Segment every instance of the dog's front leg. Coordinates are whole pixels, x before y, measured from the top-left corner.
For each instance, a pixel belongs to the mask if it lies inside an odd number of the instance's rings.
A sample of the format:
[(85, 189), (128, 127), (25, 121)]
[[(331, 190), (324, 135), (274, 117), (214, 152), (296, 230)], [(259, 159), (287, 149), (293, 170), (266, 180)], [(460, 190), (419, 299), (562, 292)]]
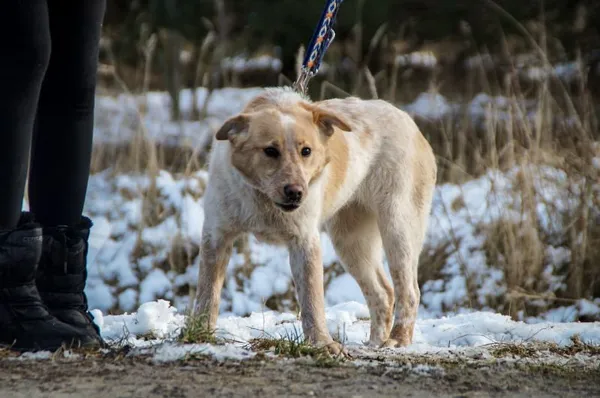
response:
[(226, 267), (231, 256), (233, 243), (233, 237), (220, 233), (204, 231), (202, 237), (201, 258), (196, 296), (196, 302), (193, 314), (197, 316), (207, 316), (207, 326), (210, 330), (214, 330), (218, 316), (222, 289), (224, 282), (226, 271)]
[(294, 239), (289, 245), (290, 263), (300, 307), (303, 332), (309, 342), (318, 346), (326, 346), (331, 353), (338, 354), (342, 351), (341, 345), (333, 340), (326, 325), (324, 299), (323, 268), (320, 241), (318, 232), (309, 237)]

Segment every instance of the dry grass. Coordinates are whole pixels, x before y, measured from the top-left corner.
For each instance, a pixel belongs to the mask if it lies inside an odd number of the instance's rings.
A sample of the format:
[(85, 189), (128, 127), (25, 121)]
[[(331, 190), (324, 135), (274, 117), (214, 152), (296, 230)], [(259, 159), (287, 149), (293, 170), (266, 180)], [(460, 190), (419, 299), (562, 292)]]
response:
[[(575, 93), (552, 75), (525, 90), (516, 75), (505, 77), (501, 82), (489, 80), (489, 73), (475, 70), (453, 89), (469, 98), (473, 96), (473, 81), (478, 78), (477, 87), (490, 87), (489, 94), (505, 97), (505, 104), (500, 108), (494, 105), (488, 107), (480, 120), (473, 120), (465, 107), (452, 115), (436, 121), (415, 118), (437, 154), (440, 182), (460, 183), (481, 175), (490, 169), (507, 170), (518, 168), (520, 172), (513, 194), (520, 204), (520, 218), (501, 220), (485, 227), (485, 250), (489, 266), (503, 271), (508, 292), (505, 301), (494, 304), (504, 312), (516, 317), (519, 312), (532, 313), (531, 302), (546, 301), (548, 308), (571, 299), (600, 297), (600, 221), (596, 218), (600, 199), (594, 196), (593, 187), (600, 180), (597, 169), (591, 167), (592, 158), (599, 156), (597, 108), (596, 101), (586, 89), (586, 75), (582, 69), (577, 81), (580, 88)], [(125, 146), (96, 146), (94, 153), (94, 170), (99, 171), (110, 165), (115, 174), (134, 171), (143, 173), (155, 179), (160, 169), (166, 169), (189, 176), (203, 166), (207, 147), (194, 150), (189, 148), (165, 147), (151, 141), (140, 126), (132, 142)], [(574, 211), (557, 210), (549, 216), (560, 221), (565, 229), (549, 234), (540, 224), (538, 212), (540, 197), (536, 193), (536, 185), (541, 177), (531, 165), (546, 165), (558, 168), (566, 174), (571, 186), (578, 184), (579, 189), (564, 196), (579, 203)], [(378, 97), (393, 101), (403, 89), (399, 68), (374, 73), (364, 67), (353, 83), (352, 93), (366, 97)], [(560, 272), (566, 276), (566, 288), (549, 294), (547, 285), (541, 282), (546, 258), (545, 248), (549, 245), (570, 250), (570, 260)], [(445, 260), (452, 251), (457, 249), (458, 238), (451, 236), (443, 246), (426, 249), (421, 257), (420, 283), (439, 277)], [(166, 215), (155, 190), (149, 189), (144, 195), (144, 222), (140, 229), (157, 224)], [(169, 267), (179, 272), (197, 256), (197, 248), (191, 248), (176, 240)], [(320, 84), (321, 99), (332, 93), (336, 96), (347, 95), (338, 85), (332, 72)], [(532, 52), (545, 67), (550, 67), (541, 41), (528, 36)], [(203, 82), (211, 71), (207, 66), (208, 54), (204, 52), (200, 55), (203, 60), (196, 81)], [(433, 91), (442, 86), (448, 87), (449, 81), (437, 81), (439, 74), (432, 73), (425, 84)], [(372, 38), (371, 48), (375, 48), (383, 35), (384, 27)], [(469, 285), (469, 296), (474, 297), (477, 286)], [(550, 199), (545, 205), (549, 210), (556, 207)], [(277, 298), (268, 307), (278, 309)], [(388, 85), (383, 92), (380, 88), (385, 81)], [(145, 110), (140, 109), (140, 118)]]
[(189, 315), (186, 318), (185, 324), (180, 333), (178, 341), (185, 344), (198, 343), (211, 343), (213, 344), (217, 342), (215, 335), (215, 330), (210, 329), (207, 324), (207, 316), (204, 314), (197, 314)]
[(560, 346), (554, 343), (538, 343), (534, 344), (520, 343), (499, 343), (490, 348), (490, 353), (493, 357), (498, 358), (512, 357), (515, 358), (535, 358), (549, 353), (563, 357), (571, 357), (579, 354), (583, 354), (591, 356), (596, 356), (600, 355), (600, 346), (596, 345), (592, 345), (582, 342), (578, 335), (574, 335), (571, 339), (571, 345)]
[(280, 358), (291, 358), (295, 359), (304, 358), (311, 358), (317, 366), (324, 367), (331, 367), (341, 363), (345, 360), (343, 355), (334, 355), (330, 354), (326, 347), (316, 347), (303, 338), (299, 330), (294, 329), (281, 338), (268, 337), (255, 338), (248, 343), (247, 348), (260, 354), (271, 353)]
[(6, 348), (2, 347), (1, 349), (0, 347), (0, 360), (4, 360), (3, 359), (16, 357), (19, 354), (13, 350)]

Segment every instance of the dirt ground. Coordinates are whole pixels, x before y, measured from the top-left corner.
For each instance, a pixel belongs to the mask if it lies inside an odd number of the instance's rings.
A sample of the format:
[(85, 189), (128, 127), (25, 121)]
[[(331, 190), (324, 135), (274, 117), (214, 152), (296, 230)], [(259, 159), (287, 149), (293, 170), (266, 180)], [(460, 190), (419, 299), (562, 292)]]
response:
[(430, 365), (395, 365), (374, 361), (365, 361), (359, 366), (350, 362), (338, 363), (328, 367), (319, 366), (313, 362), (281, 359), (254, 359), (241, 362), (230, 361), (220, 362), (203, 357), (163, 364), (154, 363), (150, 358), (139, 357), (91, 356), (73, 359), (56, 356), (60, 358), (40, 360), (25, 360), (14, 358), (0, 359), (0, 397), (30, 398), (45, 397), (214, 397), (395, 397), (407, 396), (416, 397), (469, 397), (492, 396), (529, 397), (589, 397), (600, 396), (600, 368), (575, 369), (555, 368), (551, 366), (522, 366), (493, 363), (466, 366), (459, 363), (449, 363)]

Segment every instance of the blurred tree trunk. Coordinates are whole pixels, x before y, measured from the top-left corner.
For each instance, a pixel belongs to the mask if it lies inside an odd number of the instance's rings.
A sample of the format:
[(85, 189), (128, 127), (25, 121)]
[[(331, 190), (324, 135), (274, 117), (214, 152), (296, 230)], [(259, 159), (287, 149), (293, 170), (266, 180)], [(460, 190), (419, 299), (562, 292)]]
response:
[(159, 30), (159, 35), (163, 49), (164, 58), (164, 74), (166, 87), (171, 99), (171, 116), (173, 120), (180, 120), (180, 112), (179, 93), (181, 89), (181, 72), (180, 57), (183, 41), (183, 37), (177, 32), (170, 29), (164, 28)]
[[(227, 56), (229, 52), (229, 46), (230, 34), (232, 27), (233, 18), (226, 13), (225, 0), (214, 0), (214, 6), (216, 15), (215, 20), (215, 29), (217, 36), (217, 40), (212, 59), (212, 65), (215, 70), (219, 70), (221, 60)], [(212, 79), (209, 79), (209, 86), (214, 83)]]
[[(203, 104), (203, 112), (201, 112), (198, 105), (196, 92), (198, 87), (202, 86), (203, 83), (207, 74), (210, 76), (212, 70), (211, 69), (210, 61), (216, 39), (215, 33), (211, 29), (200, 46), (196, 45), (195, 50), (196, 67), (192, 90), (194, 94), (193, 97), (193, 105), (192, 118), (195, 120), (199, 120), (205, 117), (205, 107)], [(207, 101), (203, 102), (206, 104)]]
[(231, 21), (226, 12), (225, 1), (223, 0), (215, 0), (216, 22), (216, 26), (220, 41), (225, 42), (228, 38), (229, 33), (231, 26)]
[[(225, 0), (214, 0), (214, 6), (215, 16), (214, 25), (209, 28), (209, 33), (203, 44), (203, 48), (206, 48), (206, 52), (202, 51), (201, 58), (203, 54), (204, 62), (200, 65), (207, 70), (202, 73), (208, 76), (206, 83), (207, 93), (202, 107), (199, 111), (198, 119), (206, 118), (207, 112), (208, 104), (216, 85), (218, 84), (214, 77), (213, 71), (220, 71), (220, 61), (228, 54), (230, 32), (233, 25), (233, 17), (226, 12)], [(209, 51), (207, 47), (212, 47), (212, 52), (209, 57)]]

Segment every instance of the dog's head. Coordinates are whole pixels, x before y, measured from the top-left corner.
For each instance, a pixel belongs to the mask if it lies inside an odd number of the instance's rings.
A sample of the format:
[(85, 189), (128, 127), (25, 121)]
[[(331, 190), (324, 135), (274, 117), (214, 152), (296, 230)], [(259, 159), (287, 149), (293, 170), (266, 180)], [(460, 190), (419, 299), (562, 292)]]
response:
[(347, 123), (334, 114), (312, 103), (301, 102), (283, 111), (274, 107), (263, 107), (259, 109), (242, 113), (227, 120), (216, 134), (216, 140), (229, 140), (231, 147), (231, 163), (251, 186), (264, 193), (276, 206), (284, 211), (292, 211), (300, 207), (312, 182), (319, 176), (329, 161), (329, 155), (327, 146), (329, 138), (334, 134), (335, 128), (346, 131), (352, 130)]

